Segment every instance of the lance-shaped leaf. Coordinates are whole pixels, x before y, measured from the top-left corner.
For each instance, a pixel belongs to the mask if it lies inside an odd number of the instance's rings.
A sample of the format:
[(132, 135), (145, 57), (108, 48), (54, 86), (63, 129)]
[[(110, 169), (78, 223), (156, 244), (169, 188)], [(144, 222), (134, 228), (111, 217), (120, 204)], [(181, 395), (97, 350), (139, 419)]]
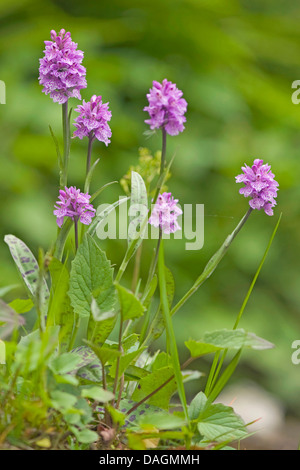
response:
[(43, 277), (41, 278), (37, 261), (32, 253), (25, 243), (13, 235), (6, 235), (4, 239), (10, 250), (12, 256), (25, 284), (30, 296), (34, 299), (36, 299), (38, 293), (39, 297), (40, 305), (45, 306), (49, 298), (49, 290), (46, 281)]
[(128, 197), (124, 197), (115, 202), (98, 213), (98, 210), (96, 216), (93, 220), (87, 231), (87, 233), (91, 235), (92, 236), (94, 236), (97, 231), (98, 226), (102, 223), (104, 222), (108, 215), (112, 212), (120, 205), (129, 199)]
[(189, 350), (192, 357), (198, 357), (224, 349), (228, 349), (238, 350), (242, 348), (259, 349), (269, 349), (275, 346), (268, 341), (255, 335), (254, 333), (247, 332), (243, 329), (229, 330), (225, 329), (221, 329), (209, 333), (205, 333), (200, 341), (189, 340), (184, 343)]
[(60, 351), (67, 351), (69, 344), (72, 334), (74, 323), (74, 313), (71, 305), (69, 296), (67, 294), (69, 287), (69, 273), (65, 265), (61, 263), (58, 259), (52, 258), (49, 268), (52, 282), (51, 291), (47, 320), (47, 325), (57, 325), (61, 326), (59, 335), (60, 343)]
[[(150, 337), (152, 341), (158, 339), (161, 335), (165, 329), (165, 322), (163, 314), (161, 307), (160, 307), (157, 312), (151, 324), (150, 331)], [(167, 298), (170, 310), (171, 308), (175, 292), (175, 283), (174, 278), (170, 270), (165, 266), (165, 277), (167, 293)]]
[(7, 337), (12, 333), (14, 329), (25, 324), (25, 321), (23, 317), (17, 314), (15, 310), (14, 310), (8, 305), (0, 299), (0, 339), (3, 339)]
[(81, 245), (79, 247), (76, 255), (72, 263), (70, 278), (70, 285), (69, 294), (73, 308), (75, 313), (81, 317), (89, 317), (91, 312), (91, 305), (94, 298), (100, 310), (104, 312), (112, 311), (115, 303), (115, 288), (113, 284), (113, 270), (110, 263), (106, 257), (105, 253), (101, 250), (95, 241), (89, 234), (86, 234)]

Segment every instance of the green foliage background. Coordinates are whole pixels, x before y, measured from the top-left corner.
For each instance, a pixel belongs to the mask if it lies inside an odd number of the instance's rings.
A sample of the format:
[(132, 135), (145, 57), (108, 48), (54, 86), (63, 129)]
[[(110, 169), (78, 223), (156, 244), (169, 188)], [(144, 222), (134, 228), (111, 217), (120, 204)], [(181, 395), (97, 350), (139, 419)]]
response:
[[(182, 359), (188, 355), (182, 343), (190, 337), (197, 339), (206, 331), (224, 327), (231, 328), (281, 211), (283, 215), (278, 233), (245, 312), (240, 326), (274, 343), (276, 347), (269, 351), (244, 353), (238, 376), (254, 379), (282, 400), (288, 412), (300, 416), (299, 393), (300, 366), (291, 363), (292, 341), (300, 339), (299, 238), (300, 107), (291, 103), (292, 82), (300, 78), (300, 39), (299, 22), (300, 6), (292, 0), (150, 0), (71, 1), (1, 0), (0, 5), (0, 79), (6, 83), (6, 105), (0, 105), (1, 159), (0, 171), (1, 259), (0, 287), (19, 282), (16, 271), (3, 238), (9, 232), (23, 239), (36, 255), (40, 245), (46, 250), (55, 239), (57, 229), (52, 211), (57, 196), (58, 172), (55, 148), (49, 130), (49, 124), (61, 141), (61, 108), (43, 93), (38, 81), (39, 58), (43, 56), (44, 40), (50, 39), (50, 30), (65, 28), (85, 53), (84, 65), (87, 69), (88, 88), (82, 91), (82, 97), (89, 101), (92, 94), (101, 94), (105, 102), (110, 101), (112, 141), (108, 148), (97, 142), (92, 157), (102, 156), (93, 183), (94, 189), (112, 180), (119, 180), (131, 165), (137, 163), (139, 147), (146, 146), (153, 152), (160, 148), (160, 136), (146, 137), (145, 113), (146, 95), (154, 79), (160, 81), (165, 78), (177, 83), (188, 103), (186, 130), (180, 136), (168, 139), (168, 158), (176, 152), (169, 188), (182, 204), (201, 203), (205, 205), (205, 242), (202, 251), (188, 251), (184, 249), (185, 240), (174, 240), (166, 245), (168, 264), (175, 277), (177, 300), (190, 287), (212, 254), (221, 244), (248, 208), (247, 201), (240, 195), (234, 178), (244, 161), (250, 165), (255, 157), (270, 163), (280, 185), (278, 204), (273, 218), (259, 212), (253, 213), (215, 273), (173, 319)], [(84, 176), (87, 142), (75, 138), (72, 142), (69, 182), (81, 188)], [(125, 248), (125, 241), (102, 242), (113, 264), (120, 264)], [(112, 202), (122, 194), (121, 186), (113, 185), (103, 193), (99, 202)], [(149, 256), (143, 256), (142, 272), (147, 275)], [(203, 361), (197, 365), (202, 370), (207, 370), (207, 364)], [(125, 282), (130, 284), (131, 265)], [(75, 100), (70, 104), (74, 107), (79, 103)], [(195, 392), (201, 387), (198, 381)]]

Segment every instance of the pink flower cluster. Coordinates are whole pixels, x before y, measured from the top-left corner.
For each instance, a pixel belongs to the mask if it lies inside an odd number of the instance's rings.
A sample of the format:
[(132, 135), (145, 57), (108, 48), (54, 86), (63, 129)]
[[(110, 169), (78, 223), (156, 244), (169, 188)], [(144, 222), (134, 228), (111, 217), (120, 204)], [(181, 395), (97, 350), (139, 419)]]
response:
[(70, 32), (66, 32), (62, 28), (58, 34), (53, 30), (50, 32), (52, 41), (45, 41), (46, 47), (44, 53), (44, 57), (40, 59), (39, 76), (39, 83), (44, 86), (43, 91), (45, 94), (49, 94), (53, 101), (62, 104), (66, 102), (69, 98), (74, 97), (81, 100), (80, 89), (86, 88), (87, 84), (85, 76), (86, 72), (85, 67), (81, 65), (83, 58), (83, 52), (77, 49), (77, 44), (71, 40)]
[(59, 190), (59, 201), (56, 202), (55, 209), (53, 213), (57, 218), (57, 224), (60, 228), (64, 221), (64, 217), (70, 217), (74, 221), (80, 220), (81, 223), (88, 225), (91, 223), (92, 219), (95, 215), (96, 210), (94, 208), (89, 202), (91, 196), (86, 193), (81, 193), (80, 190), (75, 187), (71, 187), (69, 188), (65, 187), (65, 190)]
[(102, 103), (102, 97), (100, 96), (93, 95), (90, 101), (88, 102), (83, 101), (82, 105), (80, 105), (74, 110), (80, 114), (75, 120), (74, 126), (78, 129), (73, 134), (81, 139), (85, 136), (95, 138), (105, 143), (106, 147), (110, 142), (110, 138), (112, 134), (108, 122), (111, 118), (111, 113), (108, 108), (108, 103)]
[(244, 183), (244, 186), (238, 191), (246, 197), (251, 197), (249, 204), (252, 209), (263, 209), (267, 215), (272, 216), (273, 214), (273, 208), (276, 204), (277, 193), (279, 184), (274, 178), (275, 175), (271, 172), (271, 166), (267, 164), (263, 164), (263, 160), (259, 159), (255, 159), (252, 168), (245, 164), (243, 168), (242, 166), (243, 173), (237, 176), (236, 177), (236, 183)]
[(178, 216), (182, 215), (182, 210), (177, 206), (178, 200), (173, 198), (171, 193), (164, 192), (158, 196), (156, 203), (152, 211), (149, 221), (150, 224), (156, 227), (160, 227), (165, 234), (173, 233), (181, 229), (177, 221)]
[(150, 114), (150, 119), (145, 120), (145, 123), (149, 124), (151, 129), (162, 128), (170, 135), (176, 135), (184, 130), (184, 123), (186, 119), (184, 115), (187, 109), (187, 104), (186, 100), (182, 98), (183, 92), (176, 87), (176, 85), (164, 78), (162, 84), (156, 81), (153, 81), (153, 86), (147, 96), (149, 105), (143, 109)]

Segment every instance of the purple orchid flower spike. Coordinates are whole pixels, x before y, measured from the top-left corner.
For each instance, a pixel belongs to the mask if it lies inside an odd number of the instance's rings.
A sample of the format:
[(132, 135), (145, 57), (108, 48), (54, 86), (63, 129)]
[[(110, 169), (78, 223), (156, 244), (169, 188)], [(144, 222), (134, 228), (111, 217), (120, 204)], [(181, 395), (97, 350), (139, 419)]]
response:
[(104, 142), (107, 147), (110, 142), (110, 138), (112, 134), (108, 122), (111, 118), (111, 112), (108, 108), (109, 103), (102, 103), (102, 97), (100, 96), (93, 95), (90, 101), (86, 103), (83, 99), (83, 104), (78, 106), (75, 110), (80, 115), (75, 120), (74, 126), (78, 129), (73, 134), (81, 139), (86, 136), (93, 140), (95, 138), (102, 142)]
[(150, 119), (145, 120), (145, 123), (149, 124), (152, 130), (159, 128), (165, 129), (166, 133), (173, 136), (178, 134), (184, 130), (184, 123), (187, 119), (184, 115), (187, 109), (187, 104), (186, 100), (182, 98), (183, 92), (177, 88), (176, 84), (174, 84), (166, 79), (161, 83), (153, 80), (153, 86), (147, 95), (149, 105), (143, 109), (150, 114)]
[(66, 32), (62, 28), (58, 34), (52, 29), (51, 36), (52, 41), (45, 41), (44, 57), (40, 59), (39, 76), (39, 83), (44, 86), (43, 92), (50, 95), (54, 102), (62, 104), (66, 102), (69, 98), (74, 97), (81, 100), (80, 90), (87, 87), (86, 77), (86, 70), (82, 63), (84, 55), (82, 51), (77, 49), (77, 44), (72, 41), (70, 32)]
[(80, 190), (75, 187), (71, 187), (69, 188), (65, 187), (65, 190), (59, 190), (59, 199), (56, 203), (55, 207), (54, 214), (57, 218), (57, 224), (60, 228), (64, 221), (64, 217), (69, 217), (75, 222), (79, 221), (88, 226), (91, 222), (93, 217), (95, 216), (96, 210), (89, 202), (91, 196), (86, 193), (81, 193)]
[(251, 197), (249, 204), (252, 209), (256, 209), (258, 210), (263, 209), (267, 215), (272, 216), (273, 214), (273, 207), (277, 204), (276, 200), (279, 183), (274, 178), (275, 175), (271, 172), (271, 165), (263, 163), (263, 160), (259, 159), (255, 159), (252, 168), (245, 164), (243, 168), (242, 166), (243, 173), (237, 176), (236, 177), (236, 183), (244, 183), (244, 187), (240, 188), (239, 192), (246, 197)]
[(159, 195), (148, 222), (152, 225), (156, 227), (160, 227), (162, 231), (166, 234), (173, 233), (181, 229), (177, 221), (178, 216), (182, 215), (182, 211), (178, 205), (177, 207), (178, 199), (174, 199), (171, 193), (164, 192), (164, 193)]

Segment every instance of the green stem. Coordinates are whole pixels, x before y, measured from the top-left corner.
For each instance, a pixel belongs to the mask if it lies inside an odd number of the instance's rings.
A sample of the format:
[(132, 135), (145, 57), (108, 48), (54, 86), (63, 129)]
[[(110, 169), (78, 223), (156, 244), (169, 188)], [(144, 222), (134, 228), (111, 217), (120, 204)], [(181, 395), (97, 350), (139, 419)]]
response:
[(164, 254), (164, 250), (163, 239), (161, 241), (158, 259), (158, 273), (160, 292), (161, 302), (166, 326), (166, 330), (170, 345), (170, 351), (172, 359), (177, 388), (179, 396), (183, 409), (186, 418), (188, 421), (188, 412), (187, 405), (180, 364), (175, 335), (171, 318), (167, 294), (165, 274)]
[(155, 256), (153, 261), (150, 266), (149, 273), (144, 291), (144, 295), (146, 293), (150, 283), (154, 276), (157, 264), (160, 246), (162, 238), (162, 231), (160, 227), (159, 230), (159, 236), (155, 252)]
[(72, 220), (69, 218), (67, 218), (62, 227), (57, 238), (55, 248), (54, 255), (57, 259), (61, 261), (66, 240), (70, 231), (72, 224)]
[(162, 176), (165, 168), (166, 156), (166, 144), (167, 134), (164, 128), (162, 128), (162, 145), (161, 158), (160, 173), (154, 198), (153, 199), (153, 203), (151, 204), (155, 205), (157, 199), (160, 192), (161, 188), (163, 185)]
[[(86, 179), (88, 175), (90, 170), (91, 164), (91, 159), (92, 145), (94, 138), (93, 132), (92, 131), (89, 135), (88, 148), (87, 154), (86, 169)], [(87, 188), (86, 192), (90, 191), (89, 190), (89, 188)]]
[(172, 315), (177, 312), (182, 305), (187, 301), (210, 276), (214, 271), (226, 253), (229, 247), (236, 236), (244, 225), (248, 219), (252, 211), (251, 207), (231, 234), (227, 237), (225, 241), (219, 250), (214, 254), (205, 267), (202, 273), (197, 279), (194, 284), (191, 288), (172, 309), (171, 314)]
[(74, 225), (75, 241), (75, 253), (77, 253), (78, 247), (78, 219), (76, 216), (74, 219)]
[(160, 175), (161, 176), (164, 170), (165, 166), (166, 148), (166, 142), (167, 134), (164, 127), (162, 129), (162, 147), (161, 158)]
[[(162, 148), (161, 159), (160, 174), (159, 179), (157, 185), (156, 192), (152, 203), (152, 207), (150, 211), (149, 217), (144, 221), (140, 231), (142, 234), (147, 223), (157, 199), (162, 186), (163, 186), (165, 178), (162, 178), (164, 172), (166, 155), (166, 140), (167, 134), (164, 128), (162, 128)], [(125, 255), (119, 268), (119, 270), (116, 276), (116, 282), (120, 282), (121, 279), (134, 252), (135, 246), (139, 239), (137, 238), (132, 241), (131, 245), (127, 249)]]
[[(116, 366), (115, 378), (114, 383), (113, 390), (113, 394), (116, 395), (117, 388), (119, 375), (120, 357), (122, 356), (118, 356)], [(122, 353), (123, 350), (122, 345), (123, 324), (123, 319), (121, 314), (121, 316), (119, 330), (118, 349), (118, 351)]]
[(66, 102), (62, 104), (62, 116), (63, 138), (64, 147), (63, 158), (63, 171), (60, 184), (61, 188), (63, 188), (68, 185), (67, 184), (68, 171), (68, 167), (70, 148), (70, 130), (68, 110), (68, 99)]
[(142, 251), (142, 243), (141, 243), (137, 250), (134, 267), (132, 282), (131, 287), (132, 292), (135, 292), (137, 287), (140, 270), (141, 259)]
[[(266, 258), (278, 228), (281, 220), (282, 214), (281, 213), (277, 222), (267, 246), (260, 263), (245, 297), (240, 310), (238, 314), (234, 325), (233, 330), (237, 329), (239, 323), (249, 299), (256, 282)], [(207, 382), (206, 389), (205, 393), (210, 393), (218, 377), (228, 351), (229, 350), (225, 349), (219, 362), (220, 350), (215, 355), (210, 373)]]
[(69, 351), (71, 351), (74, 345), (78, 331), (80, 326), (81, 320), (81, 319), (79, 316), (75, 325), (71, 339), (69, 345)]

